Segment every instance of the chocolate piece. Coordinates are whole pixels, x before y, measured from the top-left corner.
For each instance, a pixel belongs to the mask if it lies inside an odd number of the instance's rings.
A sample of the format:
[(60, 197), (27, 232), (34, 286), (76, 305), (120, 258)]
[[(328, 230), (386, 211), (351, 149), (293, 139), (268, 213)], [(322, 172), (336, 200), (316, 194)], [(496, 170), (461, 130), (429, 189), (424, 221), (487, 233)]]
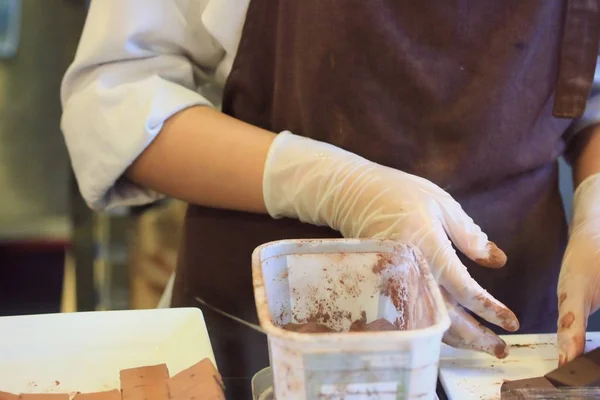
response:
[(532, 389), (551, 388), (555, 388), (550, 381), (543, 377), (534, 377), (536, 378), (531, 378), (504, 382), (501, 387), (501, 393), (506, 392), (511, 390), (524, 389)]
[(361, 313), (361, 318), (354, 321), (351, 325), (349, 329), (350, 332), (360, 331), (364, 331), (365, 330), (366, 322), (366, 314), (363, 310)]
[(74, 396), (73, 400), (121, 400), (121, 392), (115, 388), (114, 390), (101, 392), (87, 393), (78, 393)]
[(362, 332), (385, 331), (397, 331), (398, 329), (394, 324), (383, 318), (381, 318), (366, 324), (362, 321), (356, 321), (351, 325), (350, 330), (352, 332)]
[(366, 314), (363, 310), (361, 313), (361, 318), (353, 322), (350, 327), (349, 332), (361, 332), (384, 331), (394, 331), (399, 329), (396, 326), (384, 318), (380, 318), (376, 320), (369, 323), (366, 322)]
[(22, 394), (19, 396), (19, 400), (69, 400), (70, 397), (69, 394), (47, 393), (49, 394)]
[(383, 318), (376, 320), (368, 324), (367, 323), (366, 330), (369, 331), (397, 331), (398, 329), (396, 326), (389, 321)]
[(0, 391), (0, 400), (18, 400), (19, 398), (19, 396), (11, 393), (5, 392)]
[(162, 381), (166, 381), (169, 377), (169, 373), (166, 364), (161, 364), (157, 365), (121, 370), (120, 373), (121, 389), (125, 389), (157, 383)]
[(122, 390), (122, 400), (169, 400), (169, 393), (168, 386), (166, 381), (160, 381), (150, 384), (141, 386), (131, 387)]
[(207, 382), (211, 383), (216, 382), (223, 392), (223, 382), (221, 376), (211, 361), (207, 358), (206, 358), (196, 364), (180, 372), (174, 376), (168, 381), (169, 391), (171, 398), (175, 398), (185, 393), (189, 389), (195, 386), (200, 382)]
[(293, 323), (289, 323), (283, 326), (283, 329), (290, 331), (301, 333), (331, 333), (335, 331), (324, 325), (313, 322), (306, 323), (297, 324)]
[(600, 347), (596, 349), (580, 356), (545, 375), (545, 377), (556, 386), (585, 387), (593, 387), (600, 386)]

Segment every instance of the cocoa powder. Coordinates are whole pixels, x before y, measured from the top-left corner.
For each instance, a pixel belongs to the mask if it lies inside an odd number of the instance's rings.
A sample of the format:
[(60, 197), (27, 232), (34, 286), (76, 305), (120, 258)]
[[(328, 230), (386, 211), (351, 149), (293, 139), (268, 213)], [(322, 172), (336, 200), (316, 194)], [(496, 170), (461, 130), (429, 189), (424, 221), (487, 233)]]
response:
[(398, 317), (395, 321), (395, 325), (398, 330), (403, 330), (401, 331), (408, 330), (407, 323), (405, 318)]
[(372, 268), (372, 272), (379, 275), (383, 271), (389, 267), (390, 267), (391, 263), (391, 256), (388, 254), (379, 253), (378, 255), (377, 253), (377, 262), (374, 264)]
[(560, 321), (559, 330), (560, 331), (566, 330), (570, 328), (571, 326), (575, 321), (575, 317), (573, 313), (574, 312), (569, 312), (563, 316)]
[[(349, 332), (364, 332), (387, 331), (395, 331), (399, 329), (387, 320), (383, 318), (378, 319), (369, 323), (366, 323), (366, 313), (363, 311), (360, 318), (352, 323)], [(334, 330), (323, 324), (315, 322), (308, 322), (304, 323), (289, 323), (281, 327), (286, 330), (301, 333), (327, 333), (340, 332)]]
[(479, 265), (490, 268), (501, 268), (506, 264), (507, 260), (507, 256), (502, 250), (498, 248), (496, 244), (492, 242), (488, 242), (487, 246), (488, 254), (489, 254), (487, 258), (479, 258), (475, 260)]
[(389, 297), (397, 311), (403, 315), (406, 320), (408, 315), (404, 315), (408, 312), (408, 295), (407, 290), (400, 280), (394, 279), (393, 277), (389, 277), (384, 282), (383, 286), (381, 290), (385, 296)]
[[(432, 298), (421, 274), (420, 264), (426, 262), (419, 256), (401, 245), (395, 253), (377, 253), (375, 262), (361, 273), (341, 270), (339, 274), (328, 274), (328, 268), (322, 268), (324, 284), (305, 288), (301, 297), (298, 289), (291, 287), (291, 293), (298, 305), (291, 310), (291, 321), (297, 321), (296, 325), (313, 324), (308, 330), (317, 329), (318, 334), (323, 328), (315, 328), (315, 324), (327, 327), (329, 332), (344, 329), (352, 321), (349, 331), (407, 330), (423, 328), (435, 323), (435, 311)], [(353, 321), (350, 313), (337, 310), (338, 298), (356, 298), (362, 295), (370, 295), (372, 299), (380, 293), (389, 298), (398, 314), (393, 321), (381, 319), (366, 324), (366, 316), (362, 315), (359, 320)], [(373, 293), (361, 293), (363, 289), (360, 283), (368, 278), (364, 273), (377, 275), (380, 280), (379, 284), (373, 287)], [(284, 322), (282, 313), (276, 322), (280, 327)], [(298, 331), (298, 327), (290, 325), (291, 329)]]
[(366, 324), (366, 315), (365, 311), (362, 311), (361, 314), (361, 318), (360, 318), (352, 323), (349, 330), (352, 331), (359, 331), (364, 330), (364, 328)]
[(564, 292), (560, 294), (559, 301), (559, 307), (562, 306), (563, 302), (567, 299), (567, 293)]
[[(338, 287), (349, 296), (355, 298), (359, 297), (361, 293), (360, 282), (364, 281), (364, 276), (359, 274), (343, 273), (340, 278)], [(338, 289), (336, 292), (340, 292)]]
[(397, 331), (398, 329), (396, 326), (384, 318), (378, 319), (369, 323), (366, 323), (366, 315), (364, 311), (361, 314), (361, 318), (353, 322), (350, 328), (349, 332), (361, 332), (384, 331)]
[(294, 323), (289, 323), (281, 327), (286, 330), (301, 333), (330, 333), (335, 331), (324, 325), (313, 322), (309, 322), (307, 323), (296, 324)]
[(398, 329), (396, 326), (387, 320), (383, 318), (380, 318), (365, 325), (363, 329), (360, 331), (397, 331)]

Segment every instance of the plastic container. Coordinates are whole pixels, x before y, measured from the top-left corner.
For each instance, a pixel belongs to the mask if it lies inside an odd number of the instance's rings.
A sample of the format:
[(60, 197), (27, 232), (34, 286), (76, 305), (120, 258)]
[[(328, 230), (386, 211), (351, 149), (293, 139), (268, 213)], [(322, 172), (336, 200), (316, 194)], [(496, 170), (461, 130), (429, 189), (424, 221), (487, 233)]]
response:
[[(417, 248), (397, 242), (380, 240), (337, 240), (294, 240), (269, 243), (259, 247), (254, 251), (252, 260), (254, 292), (260, 324), (267, 333), (276, 399), (296, 400), (313, 399), (434, 399), (442, 335), (451, 325), (438, 287)], [(307, 334), (289, 331), (281, 328), (288, 323), (318, 322), (338, 331), (347, 331), (352, 323), (364, 316), (368, 322), (384, 317), (402, 330), (397, 331)]]

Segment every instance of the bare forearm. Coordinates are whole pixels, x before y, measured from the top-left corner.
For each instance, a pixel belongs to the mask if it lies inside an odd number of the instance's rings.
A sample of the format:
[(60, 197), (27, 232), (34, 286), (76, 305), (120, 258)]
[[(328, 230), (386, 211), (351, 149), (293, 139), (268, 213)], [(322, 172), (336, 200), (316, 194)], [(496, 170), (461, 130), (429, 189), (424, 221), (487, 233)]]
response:
[(166, 122), (161, 132), (152, 143), (138, 158), (126, 172), (126, 177), (139, 185), (191, 203), (212, 207), (262, 213), (266, 212), (262, 189), (262, 182), (265, 162), (270, 145), (276, 136), (272, 133), (237, 120), (208, 107), (192, 107), (175, 115)]
[(588, 177), (595, 174), (600, 173), (600, 125), (596, 125), (591, 132), (579, 156), (575, 162), (573, 174), (574, 178), (574, 183), (576, 187)]

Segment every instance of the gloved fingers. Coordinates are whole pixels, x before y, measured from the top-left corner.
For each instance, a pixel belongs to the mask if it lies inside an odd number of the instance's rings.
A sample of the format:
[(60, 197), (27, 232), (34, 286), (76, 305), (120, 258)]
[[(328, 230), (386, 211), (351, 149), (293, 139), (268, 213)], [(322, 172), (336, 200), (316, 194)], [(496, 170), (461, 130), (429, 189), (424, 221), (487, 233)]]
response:
[(460, 251), (472, 260), (483, 267), (494, 268), (499, 268), (504, 266), (507, 260), (505, 253), (497, 247), (495, 243), (488, 241), (488, 237), (474, 221), (471, 217), (466, 214), (462, 208), (456, 201), (452, 199), (440, 205), (442, 213), (442, 223), (447, 234)]
[(519, 324), (518, 320), (513, 312), (483, 289), (470, 275), (456, 254), (443, 230), (432, 230), (428, 236), (427, 245), (419, 247), (432, 268), (439, 284), (445, 288), (463, 307), (467, 308), (487, 321), (512, 332), (518, 330)]
[(591, 284), (596, 287), (593, 283), (587, 282), (585, 276), (575, 277), (561, 274), (558, 290), (559, 314), (557, 325), (558, 339), (559, 365), (562, 365), (572, 360), (584, 352), (585, 344), (585, 336), (588, 318), (591, 310), (591, 299), (586, 288)]
[(443, 297), (451, 320), (451, 325), (449, 329), (444, 335), (443, 342), (453, 347), (458, 348), (478, 351), (487, 353), (499, 359), (505, 358), (509, 353), (509, 347), (504, 340), (503, 340), (489, 329), (485, 327), (474, 318), (459, 305), (451, 297), (445, 289), (441, 288)]

